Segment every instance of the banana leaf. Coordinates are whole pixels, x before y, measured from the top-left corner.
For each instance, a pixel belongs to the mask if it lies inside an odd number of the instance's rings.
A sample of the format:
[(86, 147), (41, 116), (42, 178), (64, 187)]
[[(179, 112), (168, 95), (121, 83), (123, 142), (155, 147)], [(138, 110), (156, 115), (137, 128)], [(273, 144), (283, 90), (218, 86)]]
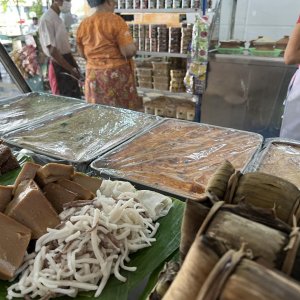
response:
[[(134, 272), (129, 272), (122, 270), (121, 274), (127, 277), (127, 281), (123, 283), (119, 281), (112, 275), (99, 298), (93, 298), (93, 293), (81, 293), (75, 298), (79, 300), (95, 299), (108, 300), (115, 300), (141, 299), (143, 290), (140, 291), (140, 286), (145, 282), (147, 282), (149, 275), (166, 261), (179, 248), (180, 238), (180, 230), (184, 207), (184, 203), (176, 199), (173, 199), (173, 206), (168, 215), (158, 220), (160, 226), (156, 235), (156, 242), (153, 243), (151, 247), (138, 251), (131, 256), (131, 260), (128, 266), (136, 266), (137, 270)], [(13, 183), (20, 170), (17, 170), (12, 173), (0, 177), (0, 185)], [(4, 281), (0, 281), (0, 299), (6, 299), (6, 290), (10, 283)], [(72, 298), (65, 297), (61, 297), (58, 299), (66, 300)]]
[(15, 181), (16, 177), (17, 177), (21, 170), (23, 165), (28, 161), (32, 161), (31, 157), (24, 155), (22, 155), (18, 157), (18, 161), (21, 167), (14, 170), (8, 172), (1, 176), (0, 177), (0, 185), (13, 185)]
[(157, 268), (152, 272), (140, 298), (140, 300), (147, 300), (149, 296), (158, 282), (158, 278), (161, 271), (163, 270), (165, 263), (170, 261), (179, 262), (180, 258), (180, 253), (178, 248), (170, 257), (160, 264), (158, 268)]

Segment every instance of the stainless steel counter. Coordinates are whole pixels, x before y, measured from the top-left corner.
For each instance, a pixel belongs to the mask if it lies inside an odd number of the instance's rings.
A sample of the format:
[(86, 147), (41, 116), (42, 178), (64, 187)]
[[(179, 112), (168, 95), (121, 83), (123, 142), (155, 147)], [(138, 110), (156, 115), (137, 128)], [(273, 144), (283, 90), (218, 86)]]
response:
[(296, 66), (286, 66), (282, 58), (257, 57), (245, 55), (228, 55), (214, 54), (210, 58), (207, 89), (203, 97), (201, 112), (201, 122), (260, 133), (266, 137), (278, 136), (281, 124), (281, 118), (283, 111), (283, 104), (286, 94), (289, 82), (296, 70)]

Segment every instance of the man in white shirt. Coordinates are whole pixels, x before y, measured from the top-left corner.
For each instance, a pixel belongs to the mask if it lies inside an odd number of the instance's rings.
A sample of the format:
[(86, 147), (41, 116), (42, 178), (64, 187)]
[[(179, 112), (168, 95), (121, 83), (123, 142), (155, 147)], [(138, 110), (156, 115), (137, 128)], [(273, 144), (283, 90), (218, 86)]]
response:
[(33, 17), (32, 20), (32, 22), (29, 27), (28, 32), (31, 33), (36, 33), (38, 30), (38, 19), (37, 17)]
[(39, 26), (39, 33), (40, 43), (45, 54), (50, 58), (49, 71), (49, 81), (51, 88), (53, 94), (58, 94), (71, 97), (80, 98), (81, 95), (77, 79), (80, 78), (79, 70), (78, 66), (71, 53), (68, 34), (63, 22), (59, 16), (60, 12), (65, 13), (71, 10), (71, 0), (52, 0), (52, 4), (48, 11), (41, 18)]

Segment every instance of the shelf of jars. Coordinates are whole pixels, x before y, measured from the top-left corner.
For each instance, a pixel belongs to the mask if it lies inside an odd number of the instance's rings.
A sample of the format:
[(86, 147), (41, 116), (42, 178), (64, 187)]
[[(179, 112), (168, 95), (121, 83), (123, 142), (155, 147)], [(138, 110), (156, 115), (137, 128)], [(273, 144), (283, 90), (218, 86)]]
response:
[(139, 14), (148, 13), (186, 13), (195, 13), (199, 12), (199, 9), (191, 8), (183, 9), (185, 8), (169, 8), (155, 9), (151, 9), (147, 8), (145, 9), (116, 9), (115, 11), (116, 13), (127, 14)]
[(193, 28), (192, 24), (185, 24), (180, 27), (168, 27), (164, 24), (129, 24), (129, 28), (132, 35), (135, 43), (137, 47), (139, 55), (144, 55), (164, 57), (168, 57), (187, 58), (188, 49), (192, 39), (192, 34)]
[(178, 13), (188, 13), (197, 12), (200, 8), (200, 0), (118, 0), (117, 8), (114, 12), (121, 13)]

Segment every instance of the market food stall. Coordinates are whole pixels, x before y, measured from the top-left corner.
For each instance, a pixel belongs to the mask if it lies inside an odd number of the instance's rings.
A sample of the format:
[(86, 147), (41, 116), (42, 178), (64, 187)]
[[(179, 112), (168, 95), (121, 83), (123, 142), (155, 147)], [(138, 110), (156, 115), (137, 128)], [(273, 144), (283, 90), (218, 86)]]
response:
[[(0, 295), (3, 299), (32, 298), (48, 299), (61, 296), (65, 299), (176, 299), (227, 299), (234, 300), (247, 299), (298, 300), (300, 296), (300, 233), (299, 146), (297, 142), (284, 140), (267, 140), (259, 133), (232, 128), (168, 118), (102, 105), (90, 105), (80, 100), (32, 92), (7, 56), (0, 53), (1, 61), (19, 88), (21, 95), (0, 100), (0, 221), (2, 231), (0, 239), (0, 288)], [(236, 86), (228, 79), (227, 99), (236, 103), (244, 102), (247, 89), (246, 82), (259, 75), (267, 59), (249, 58), (245, 65), (252, 65), (248, 74), (239, 76), (241, 84), (237, 93), (231, 91)], [(208, 92), (225, 93), (213, 76), (208, 83)], [(285, 80), (272, 59), (269, 66), (274, 69), (274, 80)], [(223, 62), (222, 70), (227, 68), (231, 57), (215, 56)], [(270, 99), (266, 104), (268, 110), (275, 105)], [(264, 121), (252, 131), (258, 131), (265, 125)], [(211, 68), (218, 68), (213, 62)]]

